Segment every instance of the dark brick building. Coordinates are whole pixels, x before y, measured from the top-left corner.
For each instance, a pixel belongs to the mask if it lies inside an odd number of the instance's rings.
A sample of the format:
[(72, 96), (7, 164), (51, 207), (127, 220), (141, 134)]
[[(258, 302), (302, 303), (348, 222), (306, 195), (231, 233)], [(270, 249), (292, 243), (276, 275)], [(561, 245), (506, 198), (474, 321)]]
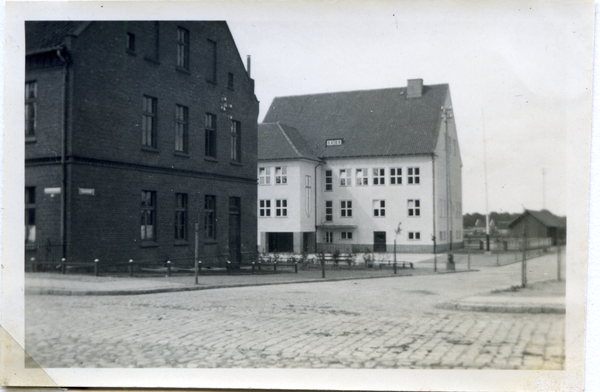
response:
[(195, 251), (195, 223), (200, 227), (200, 259), (206, 263), (238, 262), (256, 251), (256, 167), (258, 102), (254, 93), (254, 82), (246, 71), (226, 22), (26, 22), (25, 144), (26, 257), (42, 261), (66, 257), (68, 261), (117, 263), (129, 260), (163, 263), (168, 260), (180, 265), (192, 265)]

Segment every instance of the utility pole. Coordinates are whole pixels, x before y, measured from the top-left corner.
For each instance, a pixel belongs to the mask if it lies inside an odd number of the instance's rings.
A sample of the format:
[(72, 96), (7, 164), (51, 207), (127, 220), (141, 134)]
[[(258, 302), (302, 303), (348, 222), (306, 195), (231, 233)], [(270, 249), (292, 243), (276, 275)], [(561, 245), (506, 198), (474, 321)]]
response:
[(446, 214), (447, 220), (446, 225), (447, 235), (446, 237), (449, 244), (449, 251), (452, 252), (452, 202), (451, 191), (450, 158), (450, 138), (448, 130), (448, 118), (452, 118), (451, 107), (449, 109), (442, 105), (442, 119), (444, 120), (445, 128), (445, 144), (446, 166), (445, 170), (446, 176)]
[(482, 128), (483, 136), (484, 158), (484, 174), (486, 207), (486, 249), (485, 247), (486, 252), (490, 252), (490, 230), (489, 218), (488, 195), (488, 190), (487, 167), (487, 161), (486, 144), (485, 131), (484, 120), (483, 107), (482, 109)]

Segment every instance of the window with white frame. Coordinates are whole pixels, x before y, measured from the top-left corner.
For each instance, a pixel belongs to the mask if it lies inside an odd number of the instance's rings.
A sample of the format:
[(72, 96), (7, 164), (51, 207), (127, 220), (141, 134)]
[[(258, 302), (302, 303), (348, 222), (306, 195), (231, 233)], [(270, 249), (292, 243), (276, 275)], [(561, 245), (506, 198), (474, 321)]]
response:
[(385, 169), (383, 168), (374, 168), (373, 171), (373, 185), (385, 185)]
[(352, 201), (350, 200), (343, 200), (340, 202), (341, 212), (341, 217), (352, 217)]
[(259, 216), (262, 217), (271, 217), (271, 200), (267, 199), (263, 200), (259, 200)]
[(350, 231), (346, 232), (342, 231), (341, 234), (340, 238), (343, 240), (351, 240), (353, 237), (353, 233)]
[(287, 168), (285, 167), (275, 167), (275, 184), (287, 184)]
[(373, 215), (376, 217), (385, 217), (385, 200), (373, 200)]
[(408, 168), (407, 169), (407, 182), (409, 185), (420, 184), (420, 168), (418, 167), (410, 167)]
[(328, 243), (333, 243), (333, 232), (328, 231), (326, 232), (325, 233), (325, 242)]
[(393, 185), (402, 185), (402, 168), (390, 168), (390, 184)]
[(359, 186), (368, 185), (368, 170), (366, 169), (356, 169), (356, 185)]
[(287, 217), (287, 200), (285, 199), (277, 199), (275, 204), (276, 213), (276, 217)]
[(420, 240), (420, 232), (408, 232), (408, 239), (411, 240)]
[(262, 185), (269, 185), (271, 184), (270, 167), (259, 167), (259, 184)]
[(420, 200), (418, 199), (409, 199), (408, 202), (408, 216), (411, 217), (420, 216)]
[(328, 223), (329, 222), (333, 221), (333, 201), (325, 201), (325, 219)]
[(351, 186), (351, 169), (340, 169), (340, 186)]
[(332, 171), (333, 170), (326, 170), (325, 173), (325, 191), (332, 191), (333, 182)]

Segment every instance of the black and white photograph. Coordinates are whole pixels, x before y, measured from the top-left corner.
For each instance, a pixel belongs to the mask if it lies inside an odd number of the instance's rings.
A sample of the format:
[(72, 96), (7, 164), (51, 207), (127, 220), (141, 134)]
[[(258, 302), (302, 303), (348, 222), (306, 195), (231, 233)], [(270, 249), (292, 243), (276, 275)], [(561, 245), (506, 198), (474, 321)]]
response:
[(2, 384), (10, 386), (168, 387), (380, 390), (583, 390), (591, 123), (594, 2), (540, 2), (381, 1), (347, 2), (80, 2), (6, 2), (6, 29), (2, 303)]

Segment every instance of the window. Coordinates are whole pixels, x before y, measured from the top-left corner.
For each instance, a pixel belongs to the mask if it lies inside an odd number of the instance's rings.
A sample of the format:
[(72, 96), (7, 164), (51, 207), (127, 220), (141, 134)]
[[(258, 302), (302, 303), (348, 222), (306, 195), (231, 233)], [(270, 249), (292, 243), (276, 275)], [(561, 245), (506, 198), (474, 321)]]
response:
[(287, 184), (287, 168), (285, 167), (275, 167), (275, 183), (278, 184)]
[(356, 185), (360, 186), (367, 185), (368, 185), (368, 170), (366, 169), (356, 169)]
[(189, 32), (186, 28), (178, 27), (177, 32), (177, 66), (189, 70)]
[(231, 125), (231, 160), (235, 162), (241, 162), (241, 126), (240, 122), (232, 120)]
[(147, 96), (143, 96), (143, 106), (142, 129), (142, 145), (144, 146), (156, 148), (156, 121), (157, 103), (157, 99)]
[(390, 184), (393, 185), (402, 185), (402, 168), (391, 168), (390, 171)]
[(341, 232), (341, 239), (346, 240), (351, 240), (352, 238), (352, 232)]
[(208, 61), (207, 78), (209, 81), (216, 82), (217, 78), (217, 42), (210, 40), (208, 40), (208, 51), (207, 55)]
[(234, 74), (230, 72), (228, 74), (228, 88), (230, 89), (234, 89)]
[(126, 49), (131, 52), (135, 52), (135, 35), (132, 33), (127, 33), (127, 36)]
[(325, 173), (325, 191), (332, 191), (332, 186), (333, 182), (332, 175), (332, 170), (326, 170)]
[(259, 184), (262, 185), (270, 185), (270, 178), (271, 180), (270, 173), (270, 168), (268, 167), (259, 167)]
[(340, 186), (351, 186), (351, 169), (340, 169)]
[(408, 181), (407, 181), (409, 185), (412, 184), (419, 184), (420, 182), (420, 169), (417, 167), (409, 167), (407, 170), (407, 175)]
[(270, 217), (271, 215), (271, 200), (260, 200), (259, 203), (259, 216), (262, 217)]
[(37, 95), (37, 82), (33, 81), (34, 82), (27, 82), (25, 85), (25, 136), (30, 137), (35, 136), (36, 123)]
[(326, 206), (325, 211), (325, 219), (328, 223), (329, 222), (333, 221), (333, 202), (331, 201), (325, 201)]
[(326, 232), (325, 233), (325, 242), (328, 243), (333, 243), (333, 232), (328, 231)]
[(205, 155), (208, 157), (216, 158), (216, 115), (207, 113), (205, 117)]
[(384, 185), (385, 183), (385, 169), (381, 168), (374, 168), (373, 171), (373, 184), (376, 185)]
[(25, 190), (25, 244), (34, 244), (36, 241), (36, 218), (35, 211), (36, 213), (35, 187), (26, 187)]
[(408, 202), (408, 216), (420, 216), (420, 200), (416, 199), (409, 199)]
[(341, 201), (341, 217), (352, 217), (352, 201), (350, 200), (345, 200)]
[(287, 200), (285, 199), (279, 199), (281, 200), (276, 200), (276, 216), (279, 217), (287, 217)]
[(180, 105), (176, 105), (175, 112), (175, 150), (181, 152), (188, 153), (187, 143), (188, 145), (188, 108)]
[(420, 240), (420, 232), (408, 232), (408, 239), (411, 240)]
[(187, 215), (188, 195), (183, 193), (175, 193), (176, 200), (175, 211), (175, 240), (187, 240)]
[(205, 207), (204, 205), (205, 212), (205, 226), (204, 224), (205, 232), (205, 239), (214, 240), (216, 239), (216, 196), (210, 195), (205, 195)]
[(155, 230), (156, 224), (156, 192), (152, 191), (141, 191), (141, 240), (146, 241), (156, 241), (156, 234)]
[(373, 213), (375, 217), (385, 217), (385, 200), (373, 200)]

